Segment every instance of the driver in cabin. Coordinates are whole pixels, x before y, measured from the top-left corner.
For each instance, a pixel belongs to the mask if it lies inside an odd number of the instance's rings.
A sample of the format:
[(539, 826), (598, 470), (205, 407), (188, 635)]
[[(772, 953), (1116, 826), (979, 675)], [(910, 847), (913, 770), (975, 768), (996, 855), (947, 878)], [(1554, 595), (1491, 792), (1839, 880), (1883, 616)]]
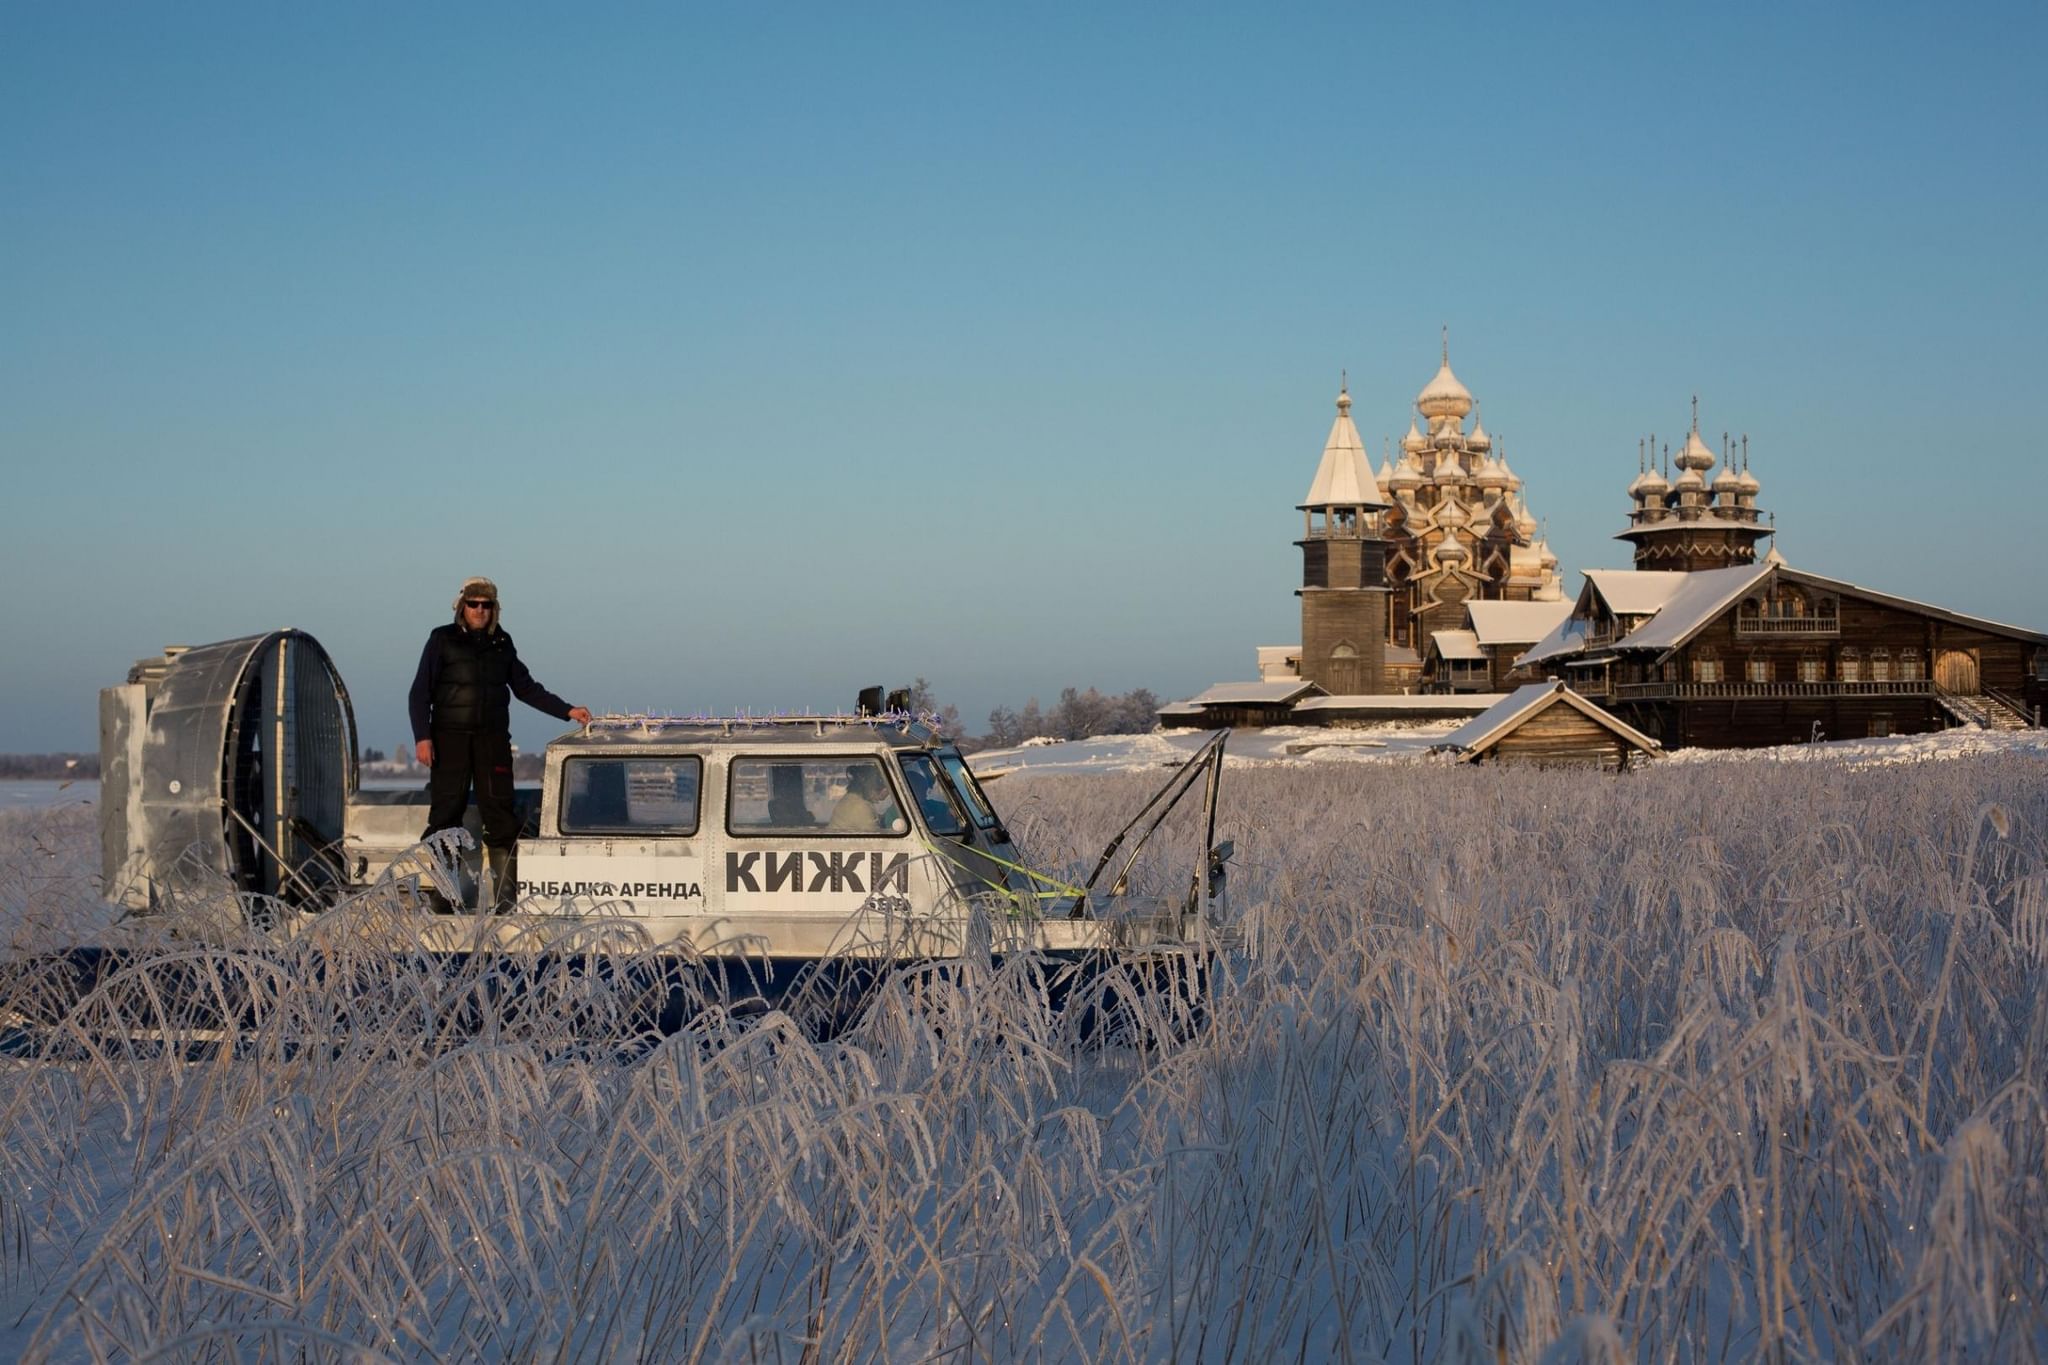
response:
[(495, 905), (484, 908), (503, 913), (516, 902), (515, 848), (519, 825), (515, 811), (509, 709), (511, 696), (557, 719), (589, 724), (591, 712), (562, 700), (539, 683), (518, 656), (511, 637), (501, 629), (499, 591), (488, 577), (467, 578), (454, 600), (454, 622), (437, 627), (428, 637), (408, 699), (417, 760), (430, 768), (430, 810), (423, 838), (461, 826), (473, 784), (487, 860), (495, 877)]
[(869, 833), (893, 831), (902, 817), (877, 768), (871, 763), (857, 763), (847, 767), (848, 787), (835, 806), (827, 828), (833, 831)]

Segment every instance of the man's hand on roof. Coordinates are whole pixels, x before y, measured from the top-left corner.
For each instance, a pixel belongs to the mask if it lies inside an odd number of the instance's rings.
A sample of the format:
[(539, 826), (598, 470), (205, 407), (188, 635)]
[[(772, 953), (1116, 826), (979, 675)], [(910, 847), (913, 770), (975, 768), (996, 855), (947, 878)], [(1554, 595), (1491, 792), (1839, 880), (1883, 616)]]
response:
[(592, 714), (587, 708), (579, 706), (570, 707), (569, 719), (579, 724), (588, 725), (592, 719)]

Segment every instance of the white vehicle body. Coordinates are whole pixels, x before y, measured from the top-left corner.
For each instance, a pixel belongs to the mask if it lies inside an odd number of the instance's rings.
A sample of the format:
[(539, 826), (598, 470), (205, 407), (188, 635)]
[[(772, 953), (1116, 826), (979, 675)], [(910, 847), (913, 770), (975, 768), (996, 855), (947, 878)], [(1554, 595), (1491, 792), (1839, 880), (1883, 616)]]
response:
[(594, 922), (633, 929), (650, 947), (784, 960), (835, 957), (934, 958), (958, 955), (976, 924), (986, 926), (990, 950), (1073, 953), (1205, 942), (1222, 920), (1217, 897), (1192, 894), (1171, 904), (1088, 898), (1030, 871), (957, 747), (903, 718), (831, 717), (709, 721), (609, 717), (557, 738), (547, 748), (537, 835), (517, 844), (517, 916), (464, 913), (439, 917), (424, 930), (429, 946), (542, 948), (584, 936)]

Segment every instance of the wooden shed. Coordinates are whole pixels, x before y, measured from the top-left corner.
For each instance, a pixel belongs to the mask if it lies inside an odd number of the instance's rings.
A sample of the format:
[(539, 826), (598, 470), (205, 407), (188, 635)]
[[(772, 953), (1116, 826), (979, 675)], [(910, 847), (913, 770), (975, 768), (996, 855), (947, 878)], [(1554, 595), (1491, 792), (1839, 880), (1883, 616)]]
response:
[(1556, 680), (1522, 687), (1433, 746), (1433, 750), (1457, 752), (1467, 762), (1498, 760), (1550, 766), (1587, 766), (1619, 771), (1659, 752), (1659, 743), (1568, 688)]

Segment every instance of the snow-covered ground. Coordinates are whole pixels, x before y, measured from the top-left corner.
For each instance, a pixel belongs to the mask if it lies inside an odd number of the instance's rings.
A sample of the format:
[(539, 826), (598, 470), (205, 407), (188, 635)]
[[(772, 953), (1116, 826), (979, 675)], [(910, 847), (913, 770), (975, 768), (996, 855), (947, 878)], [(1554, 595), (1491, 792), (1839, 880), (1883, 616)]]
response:
[[(1748, 750), (1679, 749), (1663, 757), (1669, 763), (1802, 763), (1819, 761), (1860, 766), (1911, 763), (1997, 753), (2048, 754), (2048, 729), (2007, 732), (1958, 728), (1934, 734), (1834, 741)], [(1351, 729), (1291, 727), (1235, 731), (1226, 743), (1227, 763), (1233, 766), (1408, 761), (1426, 757), (1428, 749), (1459, 726), (1460, 720)], [(972, 756), (973, 767), (984, 778), (1010, 775), (1045, 776), (1139, 771), (1178, 764), (1213, 734), (1199, 730), (1174, 730), (1067, 741), (1035, 742), (1017, 748), (981, 751)]]

